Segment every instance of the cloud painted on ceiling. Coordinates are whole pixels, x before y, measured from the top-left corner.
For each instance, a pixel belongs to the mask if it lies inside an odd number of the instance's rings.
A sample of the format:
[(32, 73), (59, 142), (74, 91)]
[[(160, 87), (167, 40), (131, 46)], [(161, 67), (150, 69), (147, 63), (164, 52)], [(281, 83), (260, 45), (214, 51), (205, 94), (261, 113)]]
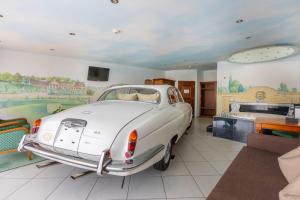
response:
[[(271, 44), (293, 44), (300, 45), (300, 0), (238, 0), (232, 1), (220, 0), (121, 0), (118, 5), (111, 4), (109, 0), (49, 0), (45, 1), (35, 0), (20, 1), (16, 0), (1, 0), (0, 5), (0, 14), (5, 15), (0, 21), (0, 38), (2, 42), (0, 47), (19, 50), (96, 60), (144, 67), (161, 68), (172, 68), (189, 65), (198, 66), (216, 62), (224, 59), (232, 53), (242, 49)], [(113, 28), (121, 29), (121, 34), (116, 35), (111, 32)], [(238, 24), (234, 22), (240, 18), (245, 19), (243, 23)], [(69, 36), (68, 32), (75, 32), (77, 36)], [(49, 51), (52, 47), (56, 51)], [(245, 40), (248, 35), (251, 39)]]

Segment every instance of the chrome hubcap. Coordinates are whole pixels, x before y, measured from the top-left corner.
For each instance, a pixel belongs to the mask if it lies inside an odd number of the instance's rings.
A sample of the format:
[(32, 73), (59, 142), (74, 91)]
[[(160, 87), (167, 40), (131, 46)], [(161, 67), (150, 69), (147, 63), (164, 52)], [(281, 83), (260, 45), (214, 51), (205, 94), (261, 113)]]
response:
[(169, 142), (167, 146), (167, 147), (164, 157), (164, 162), (167, 163), (168, 163), (169, 160), (171, 156), (171, 150), (170, 152), (171, 148), (171, 143)]

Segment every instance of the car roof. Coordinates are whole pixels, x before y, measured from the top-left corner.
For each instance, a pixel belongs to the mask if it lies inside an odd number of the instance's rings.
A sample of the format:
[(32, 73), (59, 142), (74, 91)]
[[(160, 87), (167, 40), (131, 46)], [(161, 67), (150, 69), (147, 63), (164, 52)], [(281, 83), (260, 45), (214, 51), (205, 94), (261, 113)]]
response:
[(107, 89), (108, 90), (122, 88), (126, 88), (130, 87), (135, 88), (144, 88), (157, 90), (161, 95), (160, 100), (159, 106), (163, 106), (169, 105), (168, 97), (167, 92), (168, 94), (168, 88), (173, 87), (175, 86), (167, 85), (122, 85), (120, 86), (114, 86)]
[(167, 91), (168, 87), (169, 88), (174, 86), (168, 85), (123, 85), (119, 86), (114, 86), (107, 89), (120, 88), (125, 88), (130, 87), (143, 88), (154, 89), (159, 91), (163, 93)]

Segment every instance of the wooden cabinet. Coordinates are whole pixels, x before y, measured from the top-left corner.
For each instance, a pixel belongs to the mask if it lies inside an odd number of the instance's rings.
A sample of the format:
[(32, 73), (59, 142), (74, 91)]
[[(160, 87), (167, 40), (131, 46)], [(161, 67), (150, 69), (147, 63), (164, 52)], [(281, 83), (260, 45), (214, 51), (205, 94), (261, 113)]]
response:
[(175, 86), (175, 81), (173, 80), (162, 78), (156, 78), (158, 79), (153, 79), (153, 85), (168, 85)]
[(153, 81), (150, 79), (146, 79), (144, 82), (145, 85), (153, 85)]
[(200, 116), (214, 116), (216, 113), (216, 85), (217, 85), (215, 81), (211, 82), (200, 82)]

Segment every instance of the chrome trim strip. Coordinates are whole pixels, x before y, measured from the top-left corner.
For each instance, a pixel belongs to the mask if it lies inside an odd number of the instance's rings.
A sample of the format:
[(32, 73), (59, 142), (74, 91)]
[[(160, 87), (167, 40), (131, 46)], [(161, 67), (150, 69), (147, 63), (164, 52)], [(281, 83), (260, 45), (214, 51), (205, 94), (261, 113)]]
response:
[(45, 158), (76, 167), (85, 169), (97, 172), (98, 175), (103, 175), (104, 173), (115, 172), (127, 172), (135, 169), (139, 167), (151, 159), (163, 150), (166, 147), (163, 145), (158, 145), (147, 151), (137, 157), (133, 158), (130, 162), (126, 163), (126, 161), (112, 161), (109, 157), (109, 151), (107, 150), (103, 151), (99, 163), (97, 162), (66, 155), (47, 150), (35, 143), (26, 141), (26, 137), (23, 137), (21, 142), (18, 148), (19, 151), (30, 151), (35, 154)]
[(98, 165), (96, 162), (90, 161), (69, 156), (65, 156), (57, 153), (46, 150), (38, 146), (36, 146), (32, 143), (31, 143), (24, 145), (24, 149), (32, 152), (42, 157), (69, 165), (81, 168), (83, 168), (94, 171), (97, 171)]
[(77, 127), (86, 127), (87, 123), (87, 121), (86, 120), (71, 118), (65, 118), (67, 119), (63, 119), (61, 122), (61, 123), (70, 128), (74, 126)]
[(111, 159), (109, 157), (109, 150), (104, 150), (101, 155), (99, 163), (97, 169), (97, 174), (99, 175), (103, 175), (104, 168), (111, 162)]

